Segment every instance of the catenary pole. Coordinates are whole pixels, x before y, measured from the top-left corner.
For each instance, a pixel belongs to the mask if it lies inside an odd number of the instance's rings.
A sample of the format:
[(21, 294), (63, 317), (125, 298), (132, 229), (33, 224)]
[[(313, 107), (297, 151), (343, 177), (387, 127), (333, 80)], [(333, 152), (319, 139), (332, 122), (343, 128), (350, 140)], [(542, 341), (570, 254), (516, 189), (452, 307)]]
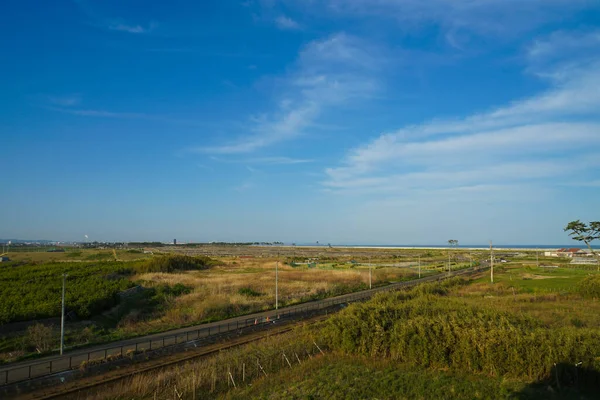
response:
[(370, 256), (368, 257), (369, 261), (369, 287), (371, 290), (372, 286), (372, 271), (371, 258)]
[(63, 355), (64, 345), (64, 332), (65, 310), (65, 292), (66, 280), (67, 274), (63, 273), (62, 278), (63, 276), (62, 289), (62, 301), (61, 322), (61, 329), (60, 350), (60, 355)]
[(490, 271), (491, 283), (494, 283), (494, 264), (493, 251), (493, 247), (491, 239), (490, 241), (490, 263), (491, 267)]
[(275, 307), (277, 311), (278, 309), (278, 269), (279, 259), (279, 255), (278, 253), (278, 258), (276, 262), (276, 278), (275, 282), (276, 296), (276, 302)]

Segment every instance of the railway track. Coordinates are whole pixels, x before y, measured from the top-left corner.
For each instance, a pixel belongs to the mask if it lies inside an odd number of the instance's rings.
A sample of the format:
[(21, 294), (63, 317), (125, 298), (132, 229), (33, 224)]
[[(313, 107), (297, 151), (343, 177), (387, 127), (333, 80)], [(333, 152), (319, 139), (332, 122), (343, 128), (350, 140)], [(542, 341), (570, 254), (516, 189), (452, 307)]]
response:
[(26, 400), (45, 400), (67, 398), (71, 395), (90, 390), (106, 385), (113, 384), (133, 377), (137, 375), (164, 368), (170, 367), (197, 359), (210, 356), (224, 350), (230, 349), (264, 339), (269, 337), (286, 333), (291, 331), (299, 323), (307, 323), (312, 324), (323, 320), (328, 316), (319, 316), (308, 320), (294, 321), (279, 328), (271, 329), (221, 343), (218, 343), (200, 348), (192, 353), (176, 353), (172, 355), (143, 363), (132, 364), (120, 369), (110, 371), (99, 376), (91, 376), (70, 382), (63, 386), (41, 389), (24, 395), (20, 395), (14, 398)]
[[(10, 398), (29, 400), (40, 399), (54, 399), (67, 397), (78, 392), (85, 391), (127, 379), (139, 374), (187, 362), (196, 359), (212, 355), (221, 351), (239, 346), (263, 339), (270, 336), (282, 334), (290, 331), (299, 323), (314, 323), (327, 317), (322, 315), (307, 318), (299, 314), (296, 319), (288, 319), (280, 322), (278, 326), (274, 328), (268, 323), (266, 330), (247, 334), (241, 337), (233, 338), (227, 336), (235, 332), (227, 331), (224, 337), (218, 338), (221, 342), (205, 344), (199, 347), (154, 358), (150, 360), (133, 363), (93, 376), (87, 376), (65, 381), (56, 385), (32, 390), (28, 393), (19, 393), (5, 397)], [(341, 301), (323, 301), (323, 307), (312, 309), (313, 314), (325, 312), (345, 302), (368, 300), (373, 294), (383, 291), (395, 290), (412, 287), (422, 283), (442, 280), (455, 276), (460, 276), (482, 271), (485, 267), (480, 270), (468, 269), (456, 271), (447, 275), (436, 275), (413, 281), (402, 282), (385, 287), (381, 287), (349, 295), (339, 296)], [(214, 339), (208, 338), (208, 342)], [(329, 306), (325, 305), (329, 302)]]

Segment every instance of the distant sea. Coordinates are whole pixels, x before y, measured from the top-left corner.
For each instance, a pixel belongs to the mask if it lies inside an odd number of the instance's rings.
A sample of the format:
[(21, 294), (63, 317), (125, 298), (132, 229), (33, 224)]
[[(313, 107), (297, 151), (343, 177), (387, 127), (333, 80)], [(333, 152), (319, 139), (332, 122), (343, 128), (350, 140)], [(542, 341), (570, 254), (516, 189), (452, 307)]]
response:
[[(579, 244), (572, 244), (554, 245), (543, 245), (529, 244), (525, 245), (497, 244), (492, 245), (495, 248), (524, 249), (549, 249), (572, 248), (578, 248), (587, 249), (587, 246)], [(446, 248), (450, 247), (448, 244), (444, 245), (381, 245), (349, 244), (340, 245), (331, 244), (332, 247), (346, 247), (350, 248), (354, 247), (365, 248)], [(477, 245), (462, 245), (456, 246), (460, 248), (485, 249), (489, 249), (489, 245), (484, 245), (481, 244)], [(299, 246), (309, 246), (328, 247), (328, 245), (320, 243), (318, 244), (302, 243), (304, 244), (296, 244)], [(592, 246), (592, 248), (600, 250), (600, 246)]]

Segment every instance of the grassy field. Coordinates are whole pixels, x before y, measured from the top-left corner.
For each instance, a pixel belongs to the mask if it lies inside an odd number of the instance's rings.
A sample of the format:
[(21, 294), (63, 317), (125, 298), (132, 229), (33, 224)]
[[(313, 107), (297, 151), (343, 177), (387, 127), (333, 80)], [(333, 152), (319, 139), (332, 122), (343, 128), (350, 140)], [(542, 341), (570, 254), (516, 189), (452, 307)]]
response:
[(230, 391), (222, 397), (226, 399), (368, 399), (463, 399), (467, 400), (476, 399), (517, 398), (523, 396), (542, 399), (552, 398), (545, 388), (530, 388), (523, 382), (506, 380), (495, 377), (491, 378), (453, 371), (437, 371), (424, 368), (417, 368), (389, 361), (363, 357), (327, 355), (311, 359), (293, 369), (284, 369), (274, 376), (259, 380), (256, 384), (238, 391)]
[[(496, 284), (489, 284), (489, 271), (469, 281), (455, 279), (441, 284), (425, 285), (410, 291), (379, 295), (371, 301), (350, 306), (323, 323), (185, 365), (139, 376), (88, 398), (94, 399), (117, 398), (137, 399), (170, 396), (175, 388), (186, 398), (246, 398), (269, 399), (282, 398), (343, 399), (366, 398), (396, 399), (401, 398), (496, 399), (595, 399), (600, 388), (600, 299), (581, 296), (581, 282), (600, 277), (596, 271), (582, 271), (566, 268), (548, 270), (515, 263), (507, 263), (495, 271)], [(315, 347), (316, 343), (324, 351), (324, 355)]]
[[(22, 252), (11, 254), (12, 262), (0, 266), (0, 319), (3, 323), (60, 317), (61, 273), (68, 273), (66, 290), (67, 312), (75, 319), (69, 319), (66, 328), (66, 343), (68, 347), (114, 340), (222, 319), (273, 308), (275, 303), (275, 273), (276, 259), (269, 257), (220, 257), (207, 268), (184, 268), (166, 269), (156, 265), (162, 254), (147, 254), (139, 250), (119, 250), (73, 249), (62, 253), (34, 252)], [(333, 296), (368, 288), (369, 268), (358, 263), (353, 264), (341, 260), (320, 263), (314, 269), (304, 265), (294, 266), (279, 262), (279, 305), (284, 306)], [(51, 329), (45, 331), (44, 346), (39, 345), (26, 324), (0, 330), (0, 361), (11, 361), (35, 351), (45, 352), (58, 346), (58, 321), (50, 320)], [(417, 270), (408, 268), (374, 266), (372, 280), (374, 286), (416, 278)], [(118, 292), (138, 285), (143, 289), (136, 294), (123, 300), (119, 299)], [(433, 273), (423, 261), (423, 276)], [(203, 260), (207, 257), (198, 255), (193, 258)]]

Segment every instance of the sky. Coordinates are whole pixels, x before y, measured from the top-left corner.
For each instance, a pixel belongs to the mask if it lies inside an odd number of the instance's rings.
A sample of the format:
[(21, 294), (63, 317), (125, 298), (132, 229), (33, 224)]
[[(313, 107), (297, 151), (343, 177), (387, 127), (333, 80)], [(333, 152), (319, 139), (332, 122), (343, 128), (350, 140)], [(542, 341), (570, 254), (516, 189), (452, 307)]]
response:
[(0, 188), (0, 238), (30, 239), (121, 241), (277, 241), (302, 243), (435, 245), (455, 238), (462, 244), (567, 244), (572, 242), (562, 228), (571, 220), (600, 220), (600, 2), (593, 0), (254, 0), (242, 1), (60, 0), (52, 1), (4, 0), (0, 6), (0, 167), (4, 174)]

